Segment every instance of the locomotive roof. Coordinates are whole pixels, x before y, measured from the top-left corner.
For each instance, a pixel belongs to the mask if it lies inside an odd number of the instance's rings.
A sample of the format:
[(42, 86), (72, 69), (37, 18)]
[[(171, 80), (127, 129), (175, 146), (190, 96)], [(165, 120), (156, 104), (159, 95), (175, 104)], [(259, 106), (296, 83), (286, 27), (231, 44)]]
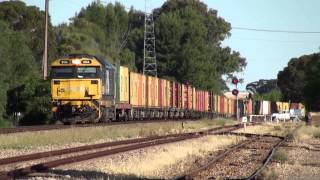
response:
[(91, 55), (87, 54), (68, 54), (63, 57), (64, 58), (82, 58), (95, 59), (105, 67), (111, 69), (109, 68), (114, 68), (114, 66), (106, 60), (98, 56)]

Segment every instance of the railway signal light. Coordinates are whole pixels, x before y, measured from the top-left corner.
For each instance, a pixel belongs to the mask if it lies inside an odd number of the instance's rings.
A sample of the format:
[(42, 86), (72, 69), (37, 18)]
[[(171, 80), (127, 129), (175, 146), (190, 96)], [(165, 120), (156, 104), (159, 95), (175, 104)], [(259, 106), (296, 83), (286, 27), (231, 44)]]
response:
[(232, 92), (233, 95), (237, 96), (239, 93), (240, 92), (236, 89), (233, 89)]
[(237, 85), (239, 81), (235, 76), (233, 79), (232, 77), (232, 84)]

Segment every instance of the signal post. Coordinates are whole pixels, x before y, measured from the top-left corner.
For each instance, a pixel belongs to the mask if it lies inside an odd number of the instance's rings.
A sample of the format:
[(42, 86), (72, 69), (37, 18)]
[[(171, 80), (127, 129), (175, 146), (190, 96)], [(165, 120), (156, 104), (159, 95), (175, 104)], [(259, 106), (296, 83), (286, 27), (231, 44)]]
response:
[(232, 94), (236, 96), (236, 117), (239, 122), (239, 109), (238, 98), (239, 90), (237, 89), (237, 85), (239, 82), (239, 80), (235, 77), (233, 77), (232, 80), (232, 84), (236, 85), (235, 86), (235, 89), (232, 90)]

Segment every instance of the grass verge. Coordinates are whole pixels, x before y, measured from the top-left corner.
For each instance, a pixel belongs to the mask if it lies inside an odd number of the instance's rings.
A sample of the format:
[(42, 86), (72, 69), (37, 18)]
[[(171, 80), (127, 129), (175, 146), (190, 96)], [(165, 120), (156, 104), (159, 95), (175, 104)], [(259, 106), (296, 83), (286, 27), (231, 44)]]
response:
[(293, 136), (296, 141), (301, 141), (310, 139), (315, 138), (320, 138), (320, 127), (310, 126), (303, 126), (298, 129), (298, 130), (293, 133)]
[(221, 119), (213, 120), (203, 119), (205, 120), (193, 121), (184, 121), (182, 127), (182, 122), (170, 122), (148, 123), (143, 123), (120, 125), (100, 127), (75, 128), (58, 130), (31, 132), (18, 133), (14, 134), (0, 135), (0, 149), (31, 149), (35, 147), (48, 146), (57, 146), (68, 145), (78, 143), (84, 144), (116, 140), (132, 138), (153, 136), (156, 135), (161, 135), (185, 132), (189, 132), (196, 131), (213, 127), (218, 126), (233, 124), (237, 123), (236, 121), (225, 119)]

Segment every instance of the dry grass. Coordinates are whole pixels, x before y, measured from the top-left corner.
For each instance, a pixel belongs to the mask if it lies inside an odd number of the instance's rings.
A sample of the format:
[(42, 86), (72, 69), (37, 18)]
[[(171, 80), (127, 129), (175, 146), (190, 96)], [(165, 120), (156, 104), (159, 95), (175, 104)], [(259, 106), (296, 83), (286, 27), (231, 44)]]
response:
[(174, 172), (175, 173), (183, 172), (185, 170), (181, 162), (189, 160), (194, 162), (197, 159), (206, 157), (208, 154), (237, 143), (246, 138), (231, 136), (208, 136), (202, 138), (175, 143), (144, 149), (110, 157), (84, 163), (87, 165), (79, 164), (62, 168), (64, 169), (91, 170), (111, 174), (119, 174), (132, 175), (144, 178), (170, 178)]
[(153, 135), (160, 135), (184, 132), (190, 132), (211, 127), (218, 126), (222, 124), (232, 124), (236, 121), (228, 120), (205, 120), (207, 119), (199, 121), (187, 121), (183, 122), (183, 128), (181, 122), (172, 122), (150, 123), (144, 123), (99, 127), (77, 128), (47, 131), (31, 132), (20, 133), (4, 135), (0, 135), (0, 149), (32, 149), (36, 147), (55, 146), (59, 146), (68, 145), (74, 143), (80, 143), (84, 144), (89, 143), (93, 143), (101, 141), (108, 141), (132, 138), (152, 136)]
[(265, 124), (253, 126), (247, 126), (247, 130), (241, 129), (236, 132), (252, 133), (257, 134), (268, 134), (282, 136), (286, 136), (293, 132), (293, 130), (297, 128), (300, 124), (294, 123), (282, 123), (278, 124), (272, 123), (267, 123)]
[(320, 138), (320, 127), (310, 126), (303, 126), (301, 127), (294, 133), (293, 134), (294, 139), (297, 141), (302, 141), (311, 139), (316, 138)]
[(260, 180), (273, 180), (278, 179), (278, 176), (274, 169), (264, 169), (258, 177), (257, 179)]

